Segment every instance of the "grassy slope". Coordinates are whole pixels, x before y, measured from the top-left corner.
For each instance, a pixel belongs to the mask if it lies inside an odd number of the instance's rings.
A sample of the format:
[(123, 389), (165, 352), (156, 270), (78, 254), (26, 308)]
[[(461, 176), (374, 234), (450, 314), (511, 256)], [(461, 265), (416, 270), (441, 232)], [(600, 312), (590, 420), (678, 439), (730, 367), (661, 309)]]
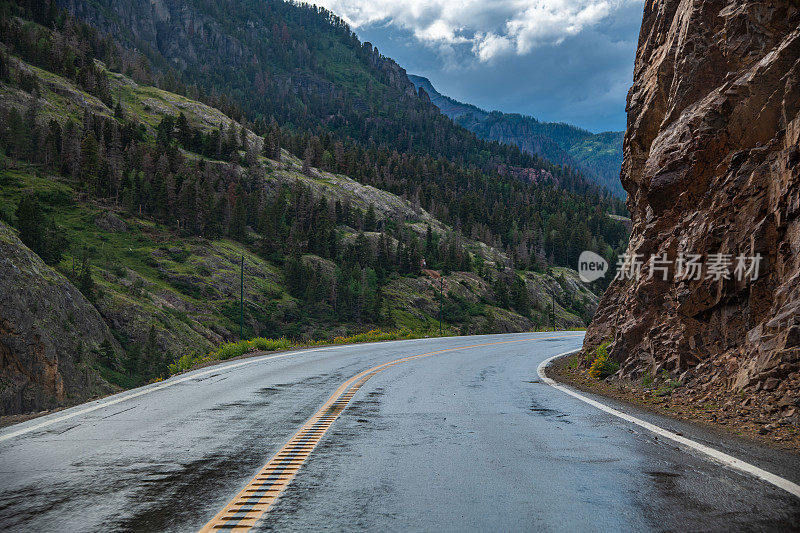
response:
[[(172, 358), (188, 351), (203, 352), (238, 335), (238, 269), (241, 256), (245, 257), (246, 336), (274, 336), (274, 323), (292, 324), (291, 334), (299, 337), (328, 338), (367, 326), (318, 322), (308, 315), (298, 314), (298, 302), (287, 294), (280, 267), (257, 256), (237, 242), (183, 237), (171, 229), (137, 217), (126, 217), (114, 205), (102, 205), (83, 199), (66, 179), (42, 173), (40, 169), (7, 160), (0, 174), (0, 217), (11, 222), (15, 206), (23, 194), (33, 191), (58, 224), (65, 228), (72, 248), (57, 267), (69, 276), (81, 246), (86, 245), (94, 257), (95, 280), (102, 294), (96, 305), (125, 346), (145, 345), (152, 327), (158, 347)], [(546, 325), (550, 299), (545, 295), (545, 285), (565, 300), (574, 299), (590, 307), (597, 299), (584, 286), (574, 283), (575, 273), (566, 269), (557, 269), (571, 283), (559, 282), (545, 274), (526, 273), (535, 307), (534, 321), (482, 302), (482, 296), (491, 290), (486, 282), (472, 273), (452, 273), (445, 285), (445, 305), (458, 301), (470, 302), (467, 313), (447, 314), (460, 324), (444, 324), (456, 332), (518, 331)], [(348, 198), (354, 206), (364, 208), (373, 203), (379, 218), (402, 216), (413, 229), (423, 234), (428, 223), (439, 233), (448, 229), (423, 210), (415, 211), (406, 200), (338, 175), (315, 170), (310, 177), (299, 173), (300, 161), (286, 154), (281, 165), (263, 159), (268, 170), (266, 179), (284, 183), (300, 181), (329, 198)], [(164, 115), (183, 112), (194, 126), (210, 129), (232, 121), (218, 110), (159, 89), (140, 86), (122, 75), (107, 72), (114, 98), (121, 97), (126, 116), (137, 116), (151, 134)], [(396, 326), (420, 330), (438, 326), (438, 288), (430, 278), (393, 277), (385, 290)], [(80, 120), (84, 103), (100, 114), (112, 115), (112, 110), (65, 79), (29, 65), (23, 65), (38, 74), (42, 86), (40, 106), (59, 121)], [(26, 108), (31, 96), (12, 87), (0, 84), (0, 96), (6, 104)], [(583, 321), (557, 304), (556, 313), (562, 326), (580, 327)], [(467, 240), (468, 248), (490, 260), (503, 254), (482, 244)], [(103, 222), (124, 220), (124, 230), (110, 228), (115, 225)], [(345, 235), (355, 233), (351, 228), (340, 228)]]

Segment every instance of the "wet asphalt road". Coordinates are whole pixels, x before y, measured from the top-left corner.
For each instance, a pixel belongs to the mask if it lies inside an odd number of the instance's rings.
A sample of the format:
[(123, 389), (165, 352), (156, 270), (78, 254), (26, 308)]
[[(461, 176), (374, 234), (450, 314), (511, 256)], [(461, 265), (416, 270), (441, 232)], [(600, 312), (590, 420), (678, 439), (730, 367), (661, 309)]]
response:
[[(523, 334), (419, 340), (319, 349), (271, 359), (262, 359), (231, 369), (222, 367), (171, 386), (64, 420), (0, 442), (0, 529), (27, 531), (191, 531), (200, 528), (222, 507), (344, 381), (366, 368), (402, 357), (443, 349), (489, 342), (570, 335), (563, 337), (453, 351), (396, 365), (374, 376), (361, 388), (262, 523), (261, 530), (524, 530), (569, 531), (800, 530), (800, 499), (766, 483), (713, 463), (538, 381), (536, 368), (543, 359), (581, 346), (582, 333)], [(633, 411), (636, 415), (800, 483), (800, 458), (646, 413)], [(95, 405), (85, 405), (0, 430), (0, 440), (4, 435)]]

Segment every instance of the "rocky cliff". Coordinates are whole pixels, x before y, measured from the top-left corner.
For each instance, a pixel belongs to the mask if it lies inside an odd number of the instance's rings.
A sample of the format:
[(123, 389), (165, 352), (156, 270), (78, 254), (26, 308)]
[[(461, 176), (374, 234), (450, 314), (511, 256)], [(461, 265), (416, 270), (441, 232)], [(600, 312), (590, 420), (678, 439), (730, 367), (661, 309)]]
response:
[[(680, 0), (646, 1), (632, 85), (628, 97), (628, 127), (624, 142), (623, 182), (634, 224), (627, 254), (642, 254), (642, 277), (614, 281), (604, 296), (584, 343), (587, 349), (611, 338), (610, 355), (621, 364), (620, 377), (633, 379), (665, 370), (682, 380), (686, 390), (698, 398), (727, 397), (727, 405), (750, 405), (756, 415), (796, 420), (796, 403), (800, 394), (800, 109), (800, 6), (797, 2)], [(671, 262), (683, 254), (700, 254), (706, 267), (700, 279), (676, 279), (676, 268), (671, 266), (665, 282), (660, 271), (649, 280), (648, 258), (665, 254)], [(735, 276), (736, 256), (762, 256), (757, 278)], [(732, 259), (729, 280), (707, 271), (715, 253)]]
[(110, 386), (93, 370), (98, 346), (105, 340), (113, 353), (105, 353), (106, 357), (114, 358), (119, 348), (110, 331), (98, 312), (66, 278), (49, 267), (20, 241), (12, 229), (0, 221), (0, 416), (50, 408), (74, 403), (111, 390)]

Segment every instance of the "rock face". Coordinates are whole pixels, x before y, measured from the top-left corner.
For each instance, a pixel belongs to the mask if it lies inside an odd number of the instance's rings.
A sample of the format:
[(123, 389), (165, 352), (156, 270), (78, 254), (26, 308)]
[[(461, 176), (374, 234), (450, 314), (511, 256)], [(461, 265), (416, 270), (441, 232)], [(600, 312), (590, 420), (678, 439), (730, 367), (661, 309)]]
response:
[(43, 263), (38, 256), (25, 247), (9, 227), (0, 222), (0, 416), (44, 409), (77, 402), (112, 389), (91, 367), (95, 357), (93, 352), (102, 341), (108, 341), (115, 352), (119, 348), (99, 313), (67, 279)]
[[(642, 278), (614, 281), (602, 299), (585, 341), (586, 350), (611, 337), (610, 354), (621, 363), (620, 376), (635, 378), (646, 372), (668, 371), (699, 390), (750, 391), (773, 390), (777, 398), (800, 393), (800, 107), (800, 7), (796, 2), (681, 0), (646, 1), (632, 85), (628, 97), (628, 126), (625, 138), (622, 177), (634, 226), (627, 254), (643, 254)], [(707, 267), (710, 254), (730, 254), (735, 264), (737, 255), (762, 257), (758, 279), (706, 279), (706, 269), (699, 280), (675, 280), (673, 268), (665, 282), (659, 272), (649, 280), (648, 258), (666, 253), (670, 261), (682, 254), (701, 254)]]

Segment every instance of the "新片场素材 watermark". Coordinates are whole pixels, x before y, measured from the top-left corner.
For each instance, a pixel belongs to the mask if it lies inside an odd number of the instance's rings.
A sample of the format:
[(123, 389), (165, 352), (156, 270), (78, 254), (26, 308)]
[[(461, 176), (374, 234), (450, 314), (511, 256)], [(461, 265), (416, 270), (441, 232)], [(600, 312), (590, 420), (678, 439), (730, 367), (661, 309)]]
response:
[[(667, 253), (653, 254), (646, 260), (643, 254), (626, 254), (618, 257), (614, 279), (633, 279), (638, 280), (642, 278), (679, 281), (708, 279), (717, 281), (735, 278), (738, 281), (754, 281), (758, 279), (762, 256), (758, 253), (753, 255), (714, 253), (706, 255), (680, 253), (674, 260), (669, 258)], [(579, 258), (578, 273), (583, 282), (592, 282), (604, 276), (608, 269), (608, 263), (602, 256), (590, 251), (583, 251)]]

